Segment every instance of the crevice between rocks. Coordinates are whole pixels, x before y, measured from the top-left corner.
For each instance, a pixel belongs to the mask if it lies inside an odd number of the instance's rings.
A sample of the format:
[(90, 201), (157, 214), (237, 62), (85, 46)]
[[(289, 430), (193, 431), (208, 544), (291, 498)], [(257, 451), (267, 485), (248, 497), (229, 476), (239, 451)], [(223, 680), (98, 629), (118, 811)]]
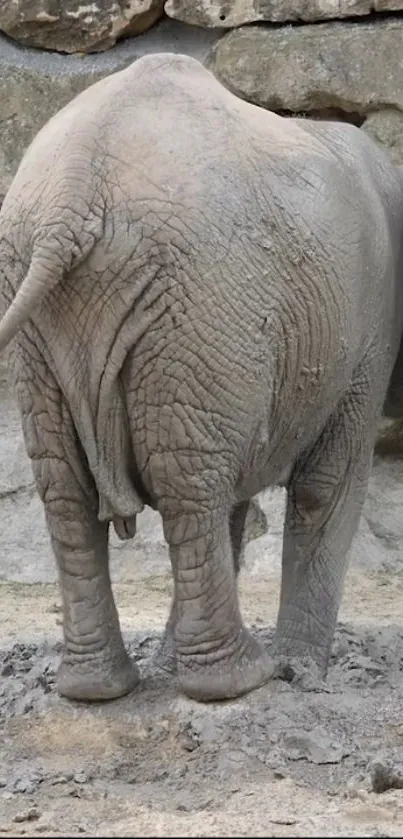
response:
[[(377, 102), (374, 107), (367, 107), (361, 110), (351, 102), (351, 109), (348, 103), (339, 102), (339, 104), (329, 105), (321, 107), (304, 109), (300, 111), (278, 107), (274, 104), (269, 108), (274, 112), (280, 116), (288, 118), (308, 119), (345, 122), (361, 128), (365, 123), (369, 117), (379, 113), (392, 111), (401, 114), (403, 121), (403, 112), (397, 107), (395, 103), (381, 102)], [(253, 103), (260, 107), (265, 107), (256, 102)], [(253, 102), (252, 98), (245, 100)], [(228, 89), (231, 90), (231, 86), (227, 85)], [(236, 95), (240, 96), (239, 91)]]
[[(315, 20), (301, 19), (278, 21), (256, 21), (226, 28), (223, 26), (222, 31), (227, 34), (235, 29), (254, 27), (273, 29), (290, 28), (298, 28), (308, 26), (316, 26), (333, 24), (349, 25), (353, 24), (358, 25), (362, 24), (397, 21), (402, 22), (403, 18), (403, 9), (389, 12), (381, 12), (373, 11), (366, 15), (353, 15), (342, 17), (328, 17)], [(220, 17), (220, 20), (225, 20), (225, 18)]]
[(281, 116), (291, 118), (317, 119), (318, 120), (347, 122), (358, 127), (362, 126), (366, 120), (369, 114), (356, 111), (345, 111), (342, 107), (334, 106), (330, 106), (325, 108), (321, 108), (300, 112), (284, 109), (276, 109), (276, 113)]

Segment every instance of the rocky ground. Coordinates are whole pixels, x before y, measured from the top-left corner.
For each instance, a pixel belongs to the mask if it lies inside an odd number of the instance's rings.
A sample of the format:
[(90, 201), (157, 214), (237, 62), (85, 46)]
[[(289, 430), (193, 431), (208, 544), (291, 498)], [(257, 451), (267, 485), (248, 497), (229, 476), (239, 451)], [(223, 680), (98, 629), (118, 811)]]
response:
[[(60, 699), (53, 686), (60, 650), (60, 603), (41, 508), (32, 488), (31, 475), (22, 444), (18, 416), (8, 391), (3, 367), (0, 389), (0, 507), (2, 526), (0, 560), (0, 834), (16, 836), (56, 835), (157, 836), (403, 836), (403, 621), (401, 616), (403, 583), (403, 461), (375, 460), (368, 498), (354, 547), (326, 685), (318, 684), (309, 673), (296, 673), (290, 682), (275, 680), (247, 697), (221, 704), (200, 705), (181, 696), (174, 678), (159, 673), (152, 659), (168, 608), (171, 586), (168, 560), (158, 517), (148, 510), (140, 521), (139, 533), (132, 543), (112, 543), (112, 575), (125, 638), (143, 673), (142, 686), (131, 696), (106, 704), (85, 705)], [(274, 490), (260, 499), (269, 523), (269, 531), (248, 543), (241, 583), (243, 616), (269, 646), (278, 604), (283, 494)], [(249, 526), (259, 534), (262, 525), (256, 517)]]

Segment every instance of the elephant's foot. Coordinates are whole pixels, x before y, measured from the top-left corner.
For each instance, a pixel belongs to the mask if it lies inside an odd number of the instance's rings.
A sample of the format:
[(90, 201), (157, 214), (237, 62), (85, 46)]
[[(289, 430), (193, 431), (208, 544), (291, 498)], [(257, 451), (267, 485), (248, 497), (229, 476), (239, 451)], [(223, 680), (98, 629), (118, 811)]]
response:
[(177, 663), (174, 639), (172, 629), (167, 625), (161, 642), (155, 654), (154, 662), (157, 667), (171, 674), (176, 674), (177, 670)]
[(275, 657), (275, 670), (274, 677), (287, 682), (304, 691), (319, 691), (328, 690), (324, 682), (326, 674), (316, 663), (311, 656), (300, 657), (280, 655)]
[(291, 682), (296, 682), (303, 673), (310, 673), (315, 680), (319, 682), (326, 678), (330, 654), (332, 636), (329, 631), (319, 644), (316, 637), (305, 637), (301, 630), (299, 636), (293, 625), (293, 633), (289, 632), (290, 627), (288, 622), (278, 622), (272, 653), (276, 660), (276, 677)]
[(214, 653), (178, 656), (178, 675), (181, 688), (186, 695), (199, 701), (206, 701), (223, 700), (238, 697), (259, 687), (269, 680), (274, 672), (274, 664), (258, 642), (246, 629), (242, 628), (234, 649), (218, 650)]
[(96, 701), (116, 699), (134, 690), (140, 681), (139, 669), (123, 649), (119, 654), (112, 655), (105, 652), (97, 653), (90, 656), (89, 654), (74, 655), (67, 653), (62, 661), (57, 674), (57, 688), (60, 694), (70, 699), (82, 701)]

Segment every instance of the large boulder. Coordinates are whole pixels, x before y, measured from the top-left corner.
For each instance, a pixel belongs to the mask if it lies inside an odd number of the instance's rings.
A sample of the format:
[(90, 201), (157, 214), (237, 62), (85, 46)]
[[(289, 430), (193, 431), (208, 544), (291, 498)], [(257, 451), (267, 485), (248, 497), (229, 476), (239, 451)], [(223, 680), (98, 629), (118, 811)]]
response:
[(219, 79), (238, 96), (272, 110), (290, 113), (343, 116), (360, 124), (368, 113), (380, 108), (393, 108), (403, 111), (403, 64), (401, 57), (403, 38), (403, 18), (391, 18), (386, 20), (360, 23), (341, 22), (291, 27), (274, 28), (251, 26), (233, 30), (218, 42), (213, 61), (213, 69)]
[(163, 14), (164, 0), (93, 0), (89, 3), (78, 0), (23, 0), (0, 0), (0, 28), (9, 36), (25, 45), (68, 53), (101, 51), (113, 46), (118, 38), (131, 35), (136, 35), (151, 27)]
[(226, 0), (166, 0), (165, 9), (168, 16), (190, 24), (206, 27), (215, 27), (230, 28), (252, 23), (264, 22), (311, 21), (342, 18), (367, 15), (373, 11), (380, 12), (394, 11), (403, 9), (403, 0), (234, 0), (230, 2)]

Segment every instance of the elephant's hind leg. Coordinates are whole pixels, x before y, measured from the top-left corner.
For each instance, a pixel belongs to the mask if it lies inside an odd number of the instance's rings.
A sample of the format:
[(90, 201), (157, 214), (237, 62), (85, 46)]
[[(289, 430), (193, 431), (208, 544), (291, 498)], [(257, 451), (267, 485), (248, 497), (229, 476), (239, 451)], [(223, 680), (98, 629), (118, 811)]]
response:
[(259, 644), (243, 624), (239, 607), (230, 533), (228, 512), (217, 509), (209, 511), (205, 508), (199, 512), (181, 513), (168, 523), (164, 518), (164, 526), (169, 545), (175, 585), (175, 608), (173, 632), (179, 682), (183, 691), (189, 696), (202, 701), (225, 699), (238, 696), (264, 684), (273, 673), (273, 664)]
[(46, 519), (57, 563), (63, 606), (64, 652), (57, 678), (57, 685), (60, 693), (70, 698), (80, 700), (101, 700), (115, 698), (133, 690), (139, 679), (137, 667), (130, 659), (123, 644), (116, 607), (114, 602), (108, 568), (108, 527), (97, 519), (98, 499), (67, 407), (60, 391), (48, 368), (39, 358), (21, 368), (18, 377), (17, 393), (22, 413), (24, 434), (28, 453), (32, 460), (37, 487), (45, 507)]
[(370, 364), (363, 364), (356, 374), (350, 390), (328, 422), (314, 449), (295, 468), (289, 484), (283, 546), (281, 595), (275, 642), (276, 653), (281, 657), (313, 660), (323, 675), (327, 669), (348, 559), (348, 553), (359, 519), (367, 487), (372, 455), (376, 418), (380, 410), (379, 398), (375, 393)]
[[(171, 673), (176, 673), (177, 669), (174, 636), (174, 628), (176, 620), (176, 598), (174, 597), (172, 601), (168, 620), (165, 628), (164, 635), (156, 655), (156, 664), (162, 669)], [(231, 510), (229, 519), (230, 533), (234, 567), (235, 574), (238, 575), (240, 568), (240, 560), (245, 523), (250, 503), (249, 501), (244, 501), (235, 505)]]

